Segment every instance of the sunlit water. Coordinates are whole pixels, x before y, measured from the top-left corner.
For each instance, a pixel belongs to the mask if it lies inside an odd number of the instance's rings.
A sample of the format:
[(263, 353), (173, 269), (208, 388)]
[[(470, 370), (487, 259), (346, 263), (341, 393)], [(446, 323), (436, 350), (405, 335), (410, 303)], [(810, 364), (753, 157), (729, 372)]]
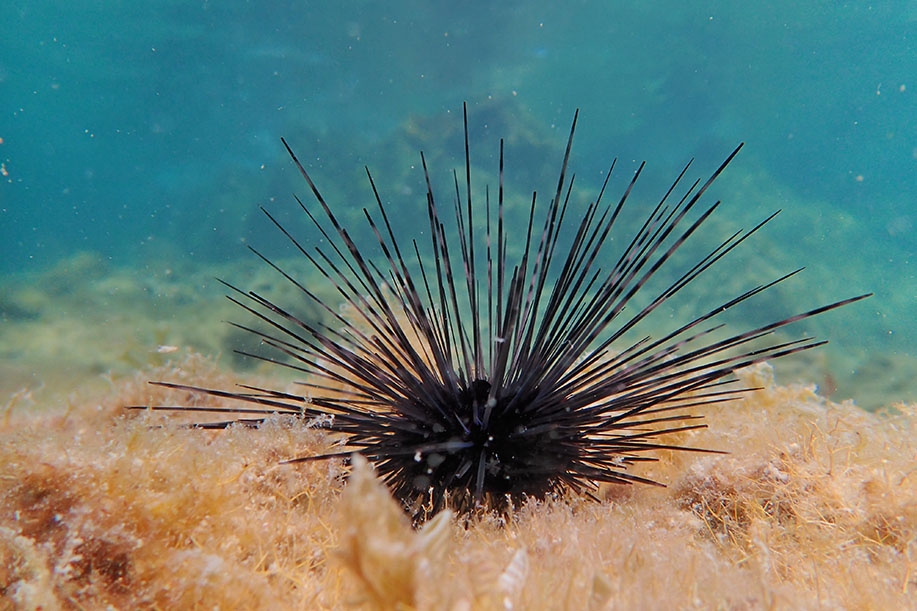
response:
[(386, 3), (72, 3), (6, 3), (0, 9), (5, 34), (0, 40), (0, 400), (46, 389), (61, 393), (112, 374), (128, 374), (193, 348), (242, 367), (230, 354), (238, 339), (220, 320), (241, 316), (226, 305), (216, 275), (249, 289), (270, 285), (273, 279), (244, 247), (247, 242), (289, 257), (257, 207), (263, 204), (296, 227), (300, 221), (291, 193), (308, 194), (279, 143), (282, 135), (295, 147), (343, 218), (362, 232), (360, 206), (371, 204), (362, 167), (369, 164), (408, 241), (424, 208), (418, 151), (424, 149), (449, 201), (449, 170), (462, 165), (460, 104), (468, 101), (478, 186), (494, 181), (498, 138), (507, 138), (507, 185), (518, 203), (551, 191), (574, 109), (582, 111), (572, 162), (584, 195), (598, 187), (611, 160), (617, 156), (620, 188), (641, 159), (649, 162), (634, 203), (649, 205), (692, 156), (691, 178), (707, 176), (740, 141), (747, 146), (710, 194), (725, 201), (701, 246), (783, 209), (764, 233), (698, 288), (700, 300), (711, 287), (740, 290), (804, 265), (809, 268), (744, 315), (764, 321), (858, 293), (875, 291), (873, 299), (806, 324), (801, 330), (832, 341), (787, 369), (786, 379), (809, 381), (835, 399), (851, 398), (870, 408), (916, 399), (913, 313), (917, 286), (909, 261), (915, 245), (917, 162), (913, 36), (917, 15), (904, 1), (876, 7), (773, 3), (754, 9), (721, 1), (699, 8), (679, 3), (434, 3), (417, 1)]

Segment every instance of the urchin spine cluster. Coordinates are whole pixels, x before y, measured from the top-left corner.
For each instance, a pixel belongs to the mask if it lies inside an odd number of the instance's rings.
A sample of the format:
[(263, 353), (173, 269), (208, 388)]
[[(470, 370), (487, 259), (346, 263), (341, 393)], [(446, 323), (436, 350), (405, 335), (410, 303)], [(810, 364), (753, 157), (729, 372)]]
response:
[[(291, 463), (360, 453), (368, 459), (417, 522), (448, 505), (464, 513), (481, 506), (497, 509), (526, 497), (570, 490), (589, 493), (601, 482), (654, 482), (627, 471), (632, 464), (654, 458), (646, 452), (660, 449), (697, 450), (665, 442), (672, 433), (703, 427), (692, 408), (735, 399), (741, 391), (728, 385), (736, 369), (824, 344), (808, 337), (782, 343), (772, 336), (777, 329), (867, 297), (863, 294), (723, 338), (717, 316), (781, 282), (799, 270), (753, 288), (697, 316), (660, 337), (649, 337), (621, 346), (622, 338), (674, 295), (692, 289), (692, 284), (775, 216), (728, 237), (637, 307), (635, 298), (719, 207), (719, 201), (690, 216), (709, 187), (742, 148), (740, 144), (708, 179), (684, 186), (687, 164), (633, 236), (615, 235), (616, 253), (609, 247), (619, 216), (644, 166), (638, 169), (620, 197), (610, 204), (604, 201), (613, 163), (594, 202), (574, 211), (568, 166), (578, 112), (574, 116), (555, 192), (545, 207), (532, 195), (526, 231), (515, 245), (504, 221), (504, 146), (500, 141), (498, 186), (495, 199), (473, 200), (467, 107), (464, 115), (465, 181), (454, 172), (453, 206), (444, 208), (437, 202), (424, 155), (420, 153), (426, 184), (427, 233), (408, 242), (395, 231), (371, 173), (366, 170), (376, 210), (362, 209), (383, 257), (373, 261), (344, 227), (286, 141), (285, 147), (311, 190), (317, 210), (295, 198), (322, 238), (321, 245), (304, 244), (264, 209), (266, 216), (350, 307), (346, 316), (258, 250), (251, 250), (325, 313), (325, 322), (303, 320), (262, 295), (227, 284), (230, 299), (271, 330), (236, 324), (279, 352), (277, 359), (249, 354), (305, 374), (302, 395), (248, 386), (232, 391), (156, 382), (162, 386), (192, 390), (249, 404), (206, 408), (156, 407), (230, 413), (243, 418), (199, 425), (216, 429), (237, 421), (256, 426), (273, 412), (307, 418), (332, 416), (330, 429), (345, 436), (343, 448), (332, 453), (291, 459)], [(510, 251), (521, 246), (521, 257), (511, 260)]]

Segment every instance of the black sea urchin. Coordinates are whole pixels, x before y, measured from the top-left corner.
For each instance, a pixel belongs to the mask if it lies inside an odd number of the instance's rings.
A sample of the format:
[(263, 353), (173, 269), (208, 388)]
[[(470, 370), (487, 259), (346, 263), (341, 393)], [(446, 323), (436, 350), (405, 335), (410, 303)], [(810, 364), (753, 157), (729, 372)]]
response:
[(740, 144), (707, 181), (682, 188), (688, 163), (633, 236), (612, 236), (619, 216), (643, 168), (642, 164), (616, 203), (602, 201), (613, 164), (594, 202), (574, 211), (567, 166), (578, 113), (574, 116), (555, 192), (542, 212), (533, 194), (526, 228), (509, 229), (504, 221), (503, 142), (499, 154), (499, 183), (495, 199), (472, 200), (467, 108), (464, 120), (465, 162), (464, 193), (456, 172), (454, 202), (447, 212), (435, 198), (423, 153), (428, 236), (409, 243), (395, 235), (386, 206), (367, 168), (376, 211), (362, 210), (383, 256), (373, 261), (342, 224), (288, 144), (283, 142), (322, 211), (298, 203), (323, 238), (319, 247), (302, 243), (266, 210), (267, 217), (351, 307), (345, 316), (256, 249), (251, 250), (325, 312), (328, 323), (300, 320), (288, 307), (230, 285), (232, 301), (270, 327), (267, 332), (239, 324), (285, 357), (280, 360), (251, 355), (309, 375), (302, 395), (248, 386), (231, 392), (158, 382), (162, 386), (191, 390), (247, 403), (250, 407), (156, 408), (232, 412), (245, 419), (199, 425), (219, 429), (235, 421), (256, 426), (272, 413), (325, 418), (328, 428), (345, 436), (341, 451), (290, 460), (296, 462), (360, 453), (370, 460), (393, 492), (419, 522), (448, 504), (464, 513), (478, 506), (499, 508), (520, 498), (569, 489), (589, 493), (599, 482), (655, 483), (626, 470), (634, 463), (653, 459), (646, 452), (661, 449), (691, 450), (665, 441), (670, 434), (702, 427), (688, 409), (736, 398), (740, 392), (728, 385), (736, 369), (824, 344), (809, 337), (785, 342), (773, 337), (774, 330), (866, 297), (862, 294), (730, 336), (721, 332), (716, 316), (785, 280), (796, 271), (740, 294), (657, 338), (647, 337), (618, 347), (619, 340), (671, 297), (692, 287), (692, 283), (775, 216), (770, 216), (749, 231), (730, 235), (654, 294), (635, 298), (709, 218), (719, 201), (690, 216), (711, 184), (739, 152)]

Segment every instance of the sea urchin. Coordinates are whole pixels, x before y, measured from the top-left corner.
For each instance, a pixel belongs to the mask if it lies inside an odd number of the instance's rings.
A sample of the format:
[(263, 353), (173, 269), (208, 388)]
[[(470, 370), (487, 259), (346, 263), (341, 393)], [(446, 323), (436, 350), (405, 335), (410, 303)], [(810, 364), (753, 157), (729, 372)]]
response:
[(272, 413), (323, 419), (327, 428), (344, 436), (340, 451), (289, 460), (293, 462), (364, 455), (418, 523), (447, 505), (465, 513), (476, 507), (499, 508), (523, 498), (568, 490), (589, 493), (600, 483), (655, 483), (628, 471), (631, 464), (652, 459), (646, 452), (659, 449), (694, 450), (668, 441), (673, 433), (704, 427), (689, 409), (737, 398), (742, 391), (729, 385), (736, 369), (824, 344), (809, 337), (783, 342), (773, 335), (779, 328), (867, 297), (862, 294), (735, 334), (722, 333), (721, 313), (764, 292), (799, 270), (742, 293), (655, 338), (648, 336), (619, 346), (625, 336), (670, 298), (684, 291), (775, 216), (771, 215), (749, 231), (735, 232), (648, 296), (648, 284), (712, 215), (719, 201), (692, 215), (708, 188), (738, 153), (740, 144), (707, 180), (684, 186), (687, 164), (633, 236), (615, 235), (616, 223), (643, 168), (642, 164), (616, 202), (603, 201), (613, 163), (595, 201), (576, 211), (567, 167), (578, 114), (574, 116), (555, 192), (545, 207), (532, 196), (525, 229), (509, 228), (504, 216), (503, 141), (499, 151), (499, 182), (495, 198), (473, 199), (467, 109), (464, 116), (465, 180), (454, 173), (454, 202), (445, 208), (436, 199), (423, 153), (421, 159), (426, 180), (427, 236), (408, 242), (394, 229), (370, 171), (366, 172), (375, 200), (375, 211), (362, 210), (382, 256), (373, 261), (344, 227), (288, 144), (282, 141), (313, 194), (318, 208), (297, 201), (322, 238), (318, 247), (301, 242), (265, 209), (266, 216), (350, 307), (345, 315), (258, 250), (251, 250), (300, 291), (303, 299), (323, 309), (325, 323), (300, 319), (286, 306), (227, 284), (233, 301), (270, 329), (235, 324), (277, 351), (277, 358), (248, 354), (306, 374), (301, 395), (249, 386), (233, 391), (156, 382), (160, 386), (190, 390), (246, 403), (248, 407), (155, 407), (230, 413), (243, 418), (197, 425), (217, 429), (235, 422), (256, 426)]

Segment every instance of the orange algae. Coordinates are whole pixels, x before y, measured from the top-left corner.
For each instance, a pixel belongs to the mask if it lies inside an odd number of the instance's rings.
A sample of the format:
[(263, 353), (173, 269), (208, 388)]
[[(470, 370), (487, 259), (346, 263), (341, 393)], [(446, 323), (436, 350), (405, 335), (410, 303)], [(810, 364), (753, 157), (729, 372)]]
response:
[(124, 412), (121, 405), (193, 403), (206, 400), (148, 386), (146, 379), (167, 379), (224, 388), (235, 382), (204, 358), (193, 356), (116, 384), (107, 396), (76, 401), (67, 411), (18, 409), (5, 417), (0, 454), (0, 588), (6, 608), (242, 608), (251, 609), (378, 608), (527, 609), (550, 608), (913, 608), (917, 580), (917, 449), (914, 410), (904, 405), (878, 415), (819, 397), (810, 386), (777, 386), (767, 365), (743, 372), (743, 383), (756, 388), (740, 402), (705, 407), (709, 430), (685, 433), (679, 442), (731, 452), (723, 456), (665, 452), (639, 473), (669, 484), (664, 490), (642, 486), (604, 488), (602, 502), (576, 497), (526, 503), (507, 517), (479, 516), (464, 524), (446, 512), (417, 532), (366, 464), (358, 464), (347, 486), (338, 462), (280, 466), (281, 459), (321, 452), (334, 440), (307, 423), (276, 420), (259, 430), (238, 428), (217, 432), (181, 429), (176, 418)]

